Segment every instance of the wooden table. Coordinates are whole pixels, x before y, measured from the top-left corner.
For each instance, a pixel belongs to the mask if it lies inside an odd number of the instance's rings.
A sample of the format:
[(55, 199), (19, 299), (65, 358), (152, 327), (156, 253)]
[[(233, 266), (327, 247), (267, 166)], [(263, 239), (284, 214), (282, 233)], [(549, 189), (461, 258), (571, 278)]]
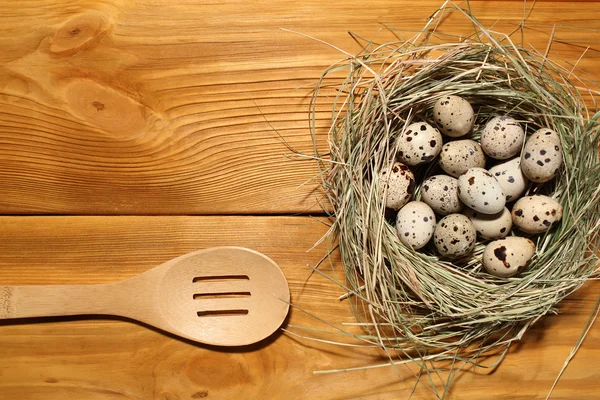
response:
[[(301, 153), (312, 153), (308, 122), (308, 107), (313, 85), (325, 67), (346, 57), (333, 48), (280, 27), (315, 37), (355, 54), (360, 48), (347, 32), (352, 31), (366, 37), (385, 36), (384, 25), (406, 30), (419, 30), (440, 1), (229, 1), (207, 2), (145, 0), (63, 1), (26, 0), (0, 3), (0, 215), (0, 282), (6, 284), (97, 283), (127, 278), (189, 251), (219, 245), (238, 245), (256, 249), (279, 263), (288, 279), (294, 305), (285, 327), (299, 334), (311, 334), (294, 326), (328, 328), (321, 320), (335, 322), (354, 321), (346, 302), (337, 300), (343, 290), (310, 269), (327, 252), (328, 242), (312, 247), (328, 230), (319, 201), (322, 197), (313, 160), (294, 157), (282, 139)], [(380, 350), (344, 347), (313, 341), (282, 332), (255, 346), (224, 349), (184, 341), (130, 321), (100, 317), (90, 319), (68, 318), (0, 323), (0, 399), (406, 399), (415, 385), (414, 368), (383, 368), (317, 375), (313, 371), (359, 367), (386, 362)], [(460, 373), (448, 399), (544, 399), (592, 311), (600, 286), (592, 281), (562, 304), (560, 316), (549, 316), (536, 325), (493, 372), (478, 370)], [(526, 41), (543, 52), (555, 24), (554, 38), (561, 39), (549, 49), (551, 56), (576, 62), (590, 44), (577, 66), (599, 80), (600, 2), (537, 1), (527, 21)], [(600, 399), (600, 328), (593, 327), (555, 389), (552, 399)], [(522, 20), (522, 1), (471, 1), (472, 10), (485, 25), (508, 31)], [(328, 99), (323, 96), (317, 119), (318, 148), (326, 149)], [(341, 268), (338, 254), (321, 267), (334, 276)], [(468, 25), (451, 20), (443, 27), (449, 32), (469, 32)], [(412, 399), (435, 398), (426, 386), (419, 384)]]

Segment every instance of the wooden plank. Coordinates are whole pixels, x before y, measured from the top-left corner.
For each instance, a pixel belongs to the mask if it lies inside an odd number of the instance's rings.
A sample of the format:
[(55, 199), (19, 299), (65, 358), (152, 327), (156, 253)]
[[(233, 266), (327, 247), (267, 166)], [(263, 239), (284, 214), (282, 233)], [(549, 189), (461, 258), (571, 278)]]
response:
[[(416, 3), (407, 1), (341, 1), (215, 2), (113, 1), (95, 2), (81, 0), (72, 2), (31, 0), (0, 3), (0, 214), (237, 214), (319, 212), (319, 189), (314, 162), (294, 158), (278, 134), (300, 152), (312, 152), (308, 123), (308, 104), (314, 82), (326, 67), (346, 56), (314, 40), (280, 30), (284, 28), (310, 35), (355, 54), (360, 48), (346, 32), (352, 31), (366, 38), (391, 39), (381, 28), (385, 25), (405, 31), (417, 31), (441, 2), (432, 0)], [(575, 63), (589, 44), (597, 48), (600, 2), (537, 2), (527, 22), (525, 44), (544, 51), (554, 25), (558, 25), (553, 36), (570, 45), (553, 44), (550, 55)], [(472, 10), (484, 24), (505, 33), (521, 22), (523, 7), (516, 1), (472, 1)], [(317, 119), (318, 148), (324, 152), (331, 100), (327, 91), (322, 95)], [(597, 79), (598, 51), (591, 48), (577, 65)], [(443, 32), (468, 35), (469, 25), (459, 18), (447, 20)]]
[[(363, 366), (386, 362), (380, 350), (338, 346), (307, 340), (282, 332), (260, 344), (239, 349), (221, 349), (180, 340), (132, 322), (97, 317), (89, 320), (73, 318), (0, 323), (0, 398), (29, 400), (42, 399), (219, 399), (392, 399), (407, 398), (415, 383), (414, 368), (399, 367), (397, 376), (391, 367), (334, 374), (316, 375), (312, 371)], [(311, 275), (307, 264), (315, 265), (325, 252), (326, 244), (307, 252), (327, 231), (323, 221), (307, 217), (247, 217), (235, 216), (191, 217), (142, 217), (0, 217), (0, 281), (4, 284), (96, 283), (122, 279), (137, 274), (173, 257), (201, 248), (222, 245), (236, 245), (254, 248), (275, 260), (282, 268), (289, 282), (294, 306), (286, 325), (290, 331), (317, 337), (317, 333), (297, 329), (297, 325), (323, 329), (329, 327), (303, 312), (300, 308), (337, 325), (353, 321), (348, 304), (336, 299), (344, 291), (318, 274)], [(571, 349), (577, 340), (597, 298), (600, 282), (592, 282), (563, 303), (560, 316), (546, 317), (531, 330), (495, 371), (460, 372), (448, 399), (543, 399)], [(590, 399), (596, 397), (600, 375), (600, 331), (594, 327), (557, 386), (553, 399)], [(434, 395), (422, 384), (417, 386), (413, 399), (432, 399)], [(320, 268), (326, 272), (340, 268), (338, 255), (334, 253), (331, 264), (322, 264)], [(319, 337), (339, 341), (338, 335), (327, 334)]]

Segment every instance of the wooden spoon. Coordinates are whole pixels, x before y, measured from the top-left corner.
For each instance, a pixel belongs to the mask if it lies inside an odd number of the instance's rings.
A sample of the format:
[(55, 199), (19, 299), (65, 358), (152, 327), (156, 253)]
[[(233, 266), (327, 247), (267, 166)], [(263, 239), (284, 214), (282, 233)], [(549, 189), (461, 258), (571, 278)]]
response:
[(248, 345), (266, 338), (279, 328), (288, 313), (289, 305), (289, 290), (286, 279), (277, 264), (267, 257), (255, 251), (239, 247), (215, 247), (186, 254), (166, 262), (141, 274), (122, 281), (105, 284), (75, 285), (46, 285), (0, 286), (0, 319), (96, 314), (121, 316), (137, 320), (171, 333), (191, 340), (213, 345), (228, 346)]

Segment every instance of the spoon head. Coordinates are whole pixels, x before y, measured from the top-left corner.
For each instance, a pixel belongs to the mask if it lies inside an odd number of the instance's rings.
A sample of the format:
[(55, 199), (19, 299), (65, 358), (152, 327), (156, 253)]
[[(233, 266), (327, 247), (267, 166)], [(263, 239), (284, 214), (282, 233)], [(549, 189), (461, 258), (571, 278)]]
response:
[(290, 296), (286, 278), (276, 263), (261, 253), (241, 247), (215, 247), (187, 254), (172, 260), (159, 267), (164, 273), (158, 288), (158, 298), (161, 322), (159, 327), (183, 337), (207, 344), (223, 346), (236, 346), (252, 344), (269, 336), (281, 326), (288, 312)]

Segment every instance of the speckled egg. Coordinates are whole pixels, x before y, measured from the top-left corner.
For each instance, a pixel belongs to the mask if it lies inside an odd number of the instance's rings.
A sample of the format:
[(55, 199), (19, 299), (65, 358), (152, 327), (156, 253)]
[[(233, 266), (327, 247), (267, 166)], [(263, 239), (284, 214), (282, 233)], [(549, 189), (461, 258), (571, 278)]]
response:
[(506, 197), (506, 202), (510, 202), (515, 200), (521, 196), (525, 191), (529, 182), (528, 178), (523, 173), (520, 167), (521, 160), (520, 156), (498, 164), (490, 168), (489, 171), (496, 179), (500, 184)]
[(549, 181), (555, 176), (562, 164), (562, 149), (559, 135), (554, 131), (548, 128), (544, 128), (538, 130), (528, 138), (523, 149), (521, 159), (521, 168), (523, 172), (531, 181), (540, 183)]
[(515, 276), (524, 270), (535, 253), (535, 245), (531, 240), (521, 237), (512, 236), (490, 242), (485, 248), (482, 257), (482, 263), (486, 271), (491, 274), (496, 276), (505, 278)]
[(512, 209), (512, 217), (514, 225), (526, 233), (534, 234), (541, 233), (549, 229), (551, 225), (560, 221), (562, 217), (563, 211), (562, 205), (556, 200), (544, 195), (534, 195), (523, 197), (516, 201)]
[(439, 253), (443, 256), (451, 258), (458, 258), (469, 254), (473, 249), (476, 243), (476, 230), (472, 223), (465, 215), (459, 214), (451, 214), (442, 218), (437, 224), (434, 233), (434, 244)]
[(523, 144), (525, 133), (521, 126), (514, 118), (507, 116), (497, 116), (488, 121), (481, 133), (480, 142), (483, 151), (489, 156), (495, 159), (504, 160), (512, 157), (519, 153)]
[(464, 205), (460, 200), (458, 194), (458, 181), (456, 178), (446, 175), (440, 175), (442, 174), (429, 177), (423, 181), (420, 192), (422, 201), (426, 203), (438, 214), (443, 216), (454, 213), (458, 213), (463, 210)]
[(505, 206), (503, 210), (495, 214), (483, 214), (469, 208), (465, 208), (464, 215), (470, 219), (478, 234), (485, 239), (498, 239), (506, 237), (509, 233), (512, 227), (512, 222), (511, 213)]
[(478, 212), (486, 214), (495, 214), (500, 212), (506, 205), (505, 195), (500, 184), (490, 172), (482, 168), (475, 167), (468, 170), (458, 178), (458, 191), (460, 199), (464, 204)]
[(432, 161), (440, 153), (443, 143), (441, 133), (435, 128), (425, 122), (416, 122), (407, 126), (402, 135), (397, 140), (399, 141), (398, 148), (398, 159), (406, 165), (413, 166)]
[(458, 177), (472, 167), (477, 167), (484, 168), (486, 161), (485, 156), (479, 144), (472, 140), (467, 139), (463, 140), (459, 140), (446, 143), (443, 145), (439, 160), (440, 167), (448, 174), (454, 177)]
[(434, 212), (426, 203), (419, 201), (411, 201), (399, 210), (396, 219), (396, 228), (401, 242), (410, 247), (416, 249), (420, 249), (426, 245), (433, 235), (435, 229), (436, 223)]
[(453, 137), (458, 137), (463, 136), (471, 131), (475, 120), (474, 111), (472, 107), (468, 101), (458, 96), (451, 95), (443, 97), (436, 101), (433, 108), (434, 116), (436, 123), (442, 132), (448, 136)]
[(407, 203), (409, 202), (413, 194), (415, 181), (413, 172), (405, 165), (399, 162), (395, 162), (391, 168), (383, 169), (380, 174), (381, 189), (386, 192), (385, 203), (386, 207), (397, 211)]

